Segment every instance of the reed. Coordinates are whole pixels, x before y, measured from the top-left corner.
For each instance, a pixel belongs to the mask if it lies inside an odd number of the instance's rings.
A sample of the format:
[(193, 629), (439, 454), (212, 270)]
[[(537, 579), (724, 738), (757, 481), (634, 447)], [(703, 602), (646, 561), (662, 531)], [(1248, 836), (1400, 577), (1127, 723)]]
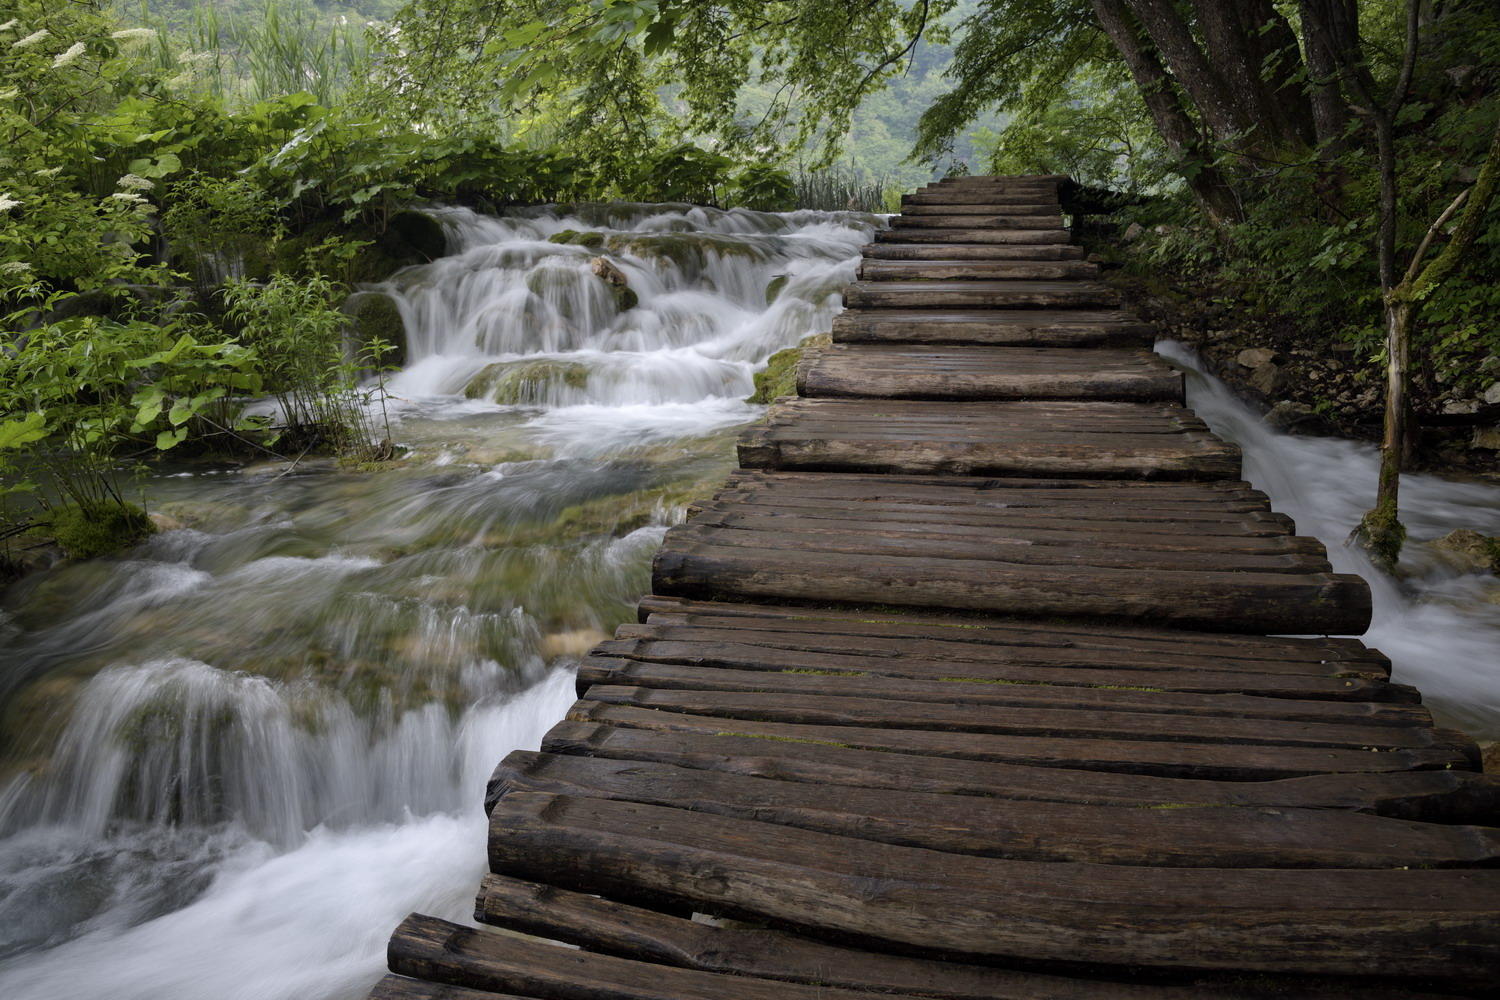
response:
[(797, 208), (831, 211), (887, 212), (897, 210), (901, 191), (882, 178), (866, 179), (862, 172), (850, 165), (838, 165), (830, 168), (813, 171), (799, 171), (794, 178), (796, 204)]

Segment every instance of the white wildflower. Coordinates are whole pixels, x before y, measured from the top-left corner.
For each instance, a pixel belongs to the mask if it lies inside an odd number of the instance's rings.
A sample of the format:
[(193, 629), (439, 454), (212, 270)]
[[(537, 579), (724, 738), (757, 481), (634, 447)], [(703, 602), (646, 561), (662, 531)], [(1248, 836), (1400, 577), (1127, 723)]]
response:
[(5, 262), (0, 262), (0, 273), (19, 275), (23, 275), (31, 273), (33, 266), (29, 263), (21, 261), (7, 261)]
[(77, 60), (86, 50), (85, 42), (76, 42), (65, 51), (55, 57), (52, 64), (53, 68), (60, 68), (68, 65)]
[(134, 205), (146, 204), (146, 200), (143, 196), (135, 192), (116, 192), (109, 196), (113, 199), (125, 202)]
[(18, 88), (8, 88), (0, 92), (0, 100), (12, 100), (19, 96), (19, 92)]
[(52, 178), (57, 176), (62, 170), (61, 166), (41, 169), (34, 171), (35, 176), (46, 178)]
[(44, 40), (52, 34), (46, 29), (41, 29), (11, 44), (12, 49), (18, 49), (28, 47)]
[(157, 31), (151, 28), (137, 27), (113, 32), (110, 37), (116, 40), (125, 41), (145, 41), (156, 37)]
[(20, 23), (18, 19), (14, 19), (14, 18), (4, 24), (0, 24), (0, 31), (7, 31), (13, 29)]
[(152, 180), (132, 173), (128, 173), (117, 180), (117, 187), (127, 191), (151, 191), (155, 185)]
[(0, 193), (0, 212), (7, 211), (22, 204), (22, 202), (12, 197), (7, 193)]

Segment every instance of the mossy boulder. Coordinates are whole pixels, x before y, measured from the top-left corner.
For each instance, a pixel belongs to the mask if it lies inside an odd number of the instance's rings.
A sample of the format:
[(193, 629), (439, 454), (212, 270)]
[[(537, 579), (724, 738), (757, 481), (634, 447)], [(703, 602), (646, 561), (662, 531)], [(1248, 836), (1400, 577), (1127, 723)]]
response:
[(555, 400), (563, 389), (586, 389), (590, 372), (587, 366), (577, 362), (546, 359), (528, 361), (500, 362), (486, 366), (466, 385), (465, 394), (470, 399), (488, 399), (502, 405), (544, 405)]
[(825, 333), (807, 337), (794, 347), (778, 351), (769, 358), (766, 367), (754, 375), (755, 392), (746, 401), (758, 404), (768, 404), (781, 396), (796, 395), (796, 369), (807, 349), (826, 346), (831, 343), (831, 336)]
[(1463, 572), (1484, 573), (1500, 573), (1500, 538), (1490, 537), (1470, 529), (1457, 529), (1428, 543), (1449, 563)]
[(602, 247), (606, 241), (606, 233), (594, 231), (579, 231), (567, 229), (548, 237), (548, 241), (559, 245), (574, 245), (592, 248)]
[(157, 529), (143, 509), (133, 504), (110, 502), (63, 506), (51, 512), (47, 522), (47, 529), (68, 556), (77, 559), (87, 559), (118, 552), (139, 543), (154, 533)]
[(409, 209), (395, 213), (388, 221), (386, 229), (380, 240), (381, 247), (391, 256), (416, 263), (430, 262), (448, 254), (447, 236), (440, 222), (432, 216), (422, 212)]
[(407, 341), (404, 321), (396, 302), (389, 296), (379, 291), (361, 291), (350, 295), (341, 309), (349, 319), (346, 342), (350, 357), (361, 366), (374, 368), (376, 359), (373, 345), (382, 342), (392, 346), (379, 361), (383, 367), (401, 367), (407, 363)]

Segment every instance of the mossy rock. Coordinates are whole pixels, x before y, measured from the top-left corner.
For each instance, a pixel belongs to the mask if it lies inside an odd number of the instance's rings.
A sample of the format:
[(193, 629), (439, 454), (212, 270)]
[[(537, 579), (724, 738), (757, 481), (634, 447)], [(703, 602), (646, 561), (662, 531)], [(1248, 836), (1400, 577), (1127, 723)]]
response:
[(587, 387), (590, 372), (587, 366), (577, 362), (540, 359), (531, 361), (499, 362), (486, 366), (466, 385), (465, 394), (470, 399), (488, 399), (502, 405), (544, 405), (559, 389), (568, 388), (581, 390)]
[(393, 257), (410, 260), (415, 263), (428, 262), (444, 256), (448, 253), (447, 236), (440, 222), (428, 214), (414, 210), (406, 210), (395, 213), (389, 220), (380, 241), (381, 247)]
[(393, 346), (381, 360), (384, 367), (401, 367), (407, 363), (407, 338), (403, 319), (397, 304), (390, 296), (378, 291), (361, 291), (350, 295), (341, 309), (349, 319), (346, 342), (351, 358), (362, 366), (375, 367), (370, 346), (379, 340)]
[(796, 346), (778, 351), (769, 358), (766, 367), (754, 375), (755, 392), (746, 399), (750, 403), (769, 404), (779, 397), (796, 395), (796, 368), (807, 349), (825, 346), (831, 343), (831, 336), (825, 333), (807, 337)]
[(592, 248), (598, 248), (604, 246), (606, 239), (606, 234), (602, 232), (590, 231), (581, 232), (570, 229), (566, 229), (548, 238), (549, 242), (562, 245), (574, 245)]
[(671, 263), (687, 274), (696, 274), (704, 267), (710, 252), (722, 257), (729, 257), (761, 262), (769, 257), (767, 251), (740, 238), (707, 233), (673, 232), (644, 234), (617, 234), (609, 237), (605, 244), (612, 252), (627, 254), (659, 263)]
[(155, 532), (155, 526), (141, 507), (126, 503), (105, 502), (56, 508), (49, 516), (47, 529), (70, 558), (88, 559), (124, 550), (144, 540)]

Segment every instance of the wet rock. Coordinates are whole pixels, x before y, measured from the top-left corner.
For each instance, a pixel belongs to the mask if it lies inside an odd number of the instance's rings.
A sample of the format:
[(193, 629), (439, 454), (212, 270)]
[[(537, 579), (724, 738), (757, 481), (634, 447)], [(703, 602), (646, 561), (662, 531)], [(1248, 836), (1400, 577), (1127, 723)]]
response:
[(1467, 415), (1477, 413), (1479, 406), (1478, 400), (1449, 400), (1442, 405), (1440, 412), (1446, 415)]
[(1279, 393), (1286, 386), (1287, 378), (1283, 368), (1269, 361), (1254, 368), (1247, 380), (1249, 385), (1256, 390), (1266, 396), (1273, 396)]
[(1492, 427), (1475, 429), (1470, 445), (1471, 449), (1500, 450), (1500, 424)]
[(1470, 529), (1460, 528), (1430, 542), (1430, 547), (1452, 566), (1466, 572), (1481, 573), (1500, 572), (1500, 539), (1492, 538)]
[(1289, 400), (1282, 400), (1275, 404), (1263, 419), (1269, 426), (1287, 433), (1310, 435), (1327, 436), (1334, 434), (1335, 429), (1327, 417), (1305, 404)]
[(1486, 774), (1495, 774), (1500, 773), (1500, 741), (1490, 741), (1488, 742), (1480, 742), (1478, 745), (1481, 751), (1482, 771)]
[(606, 237), (605, 233), (589, 231), (581, 232), (570, 229), (565, 229), (547, 238), (549, 242), (562, 245), (575, 245), (592, 248), (600, 247), (604, 245)]
[(488, 399), (502, 405), (545, 405), (556, 402), (564, 389), (586, 389), (590, 373), (588, 367), (577, 362), (548, 359), (526, 361), (499, 362), (486, 366), (466, 385), (465, 394), (470, 399)]
[(376, 359), (371, 346), (380, 341), (391, 346), (379, 360), (381, 367), (387, 368), (404, 366), (407, 360), (407, 343), (404, 322), (396, 302), (389, 296), (379, 291), (361, 291), (350, 295), (341, 309), (349, 319), (347, 346), (351, 359), (361, 366), (374, 368)]
[(597, 644), (608, 639), (606, 632), (596, 629), (586, 628), (549, 634), (541, 639), (539, 649), (542, 655), (549, 660), (558, 657), (575, 657), (584, 655)]
[(382, 249), (391, 256), (416, 262), (429, 262), (447, 254), (447, 237), (440, 222), (431, 216), (417, 210), (405, 210), (391, 216), (380, 242)]
[(1272, 362), (1276, 356), (1276, 352), (1272, 349), (1266, 348), (1250, 348), (1239, 351), (1236, 357), (1236, 362), (1244, 368), (1255, 369)]
[(623, 312), (635, 307), (638, 303), (638, 296), (629, 286), (627, 277), (621, 269), (607, 258), (602, 256), (593, 258), (590, 262), (591, 272), (609, 285), (614, 296), (619, 311)]
[(1492, 405), (1500, 404), (1500, 381), (1490, 385), (1480, 397), (1485, 404)]
[(187, 527), (186, 523), (171, 515), (155, 510), (147, 515), (152, 524), (157, 532), (163, 532), (181, 530)]

